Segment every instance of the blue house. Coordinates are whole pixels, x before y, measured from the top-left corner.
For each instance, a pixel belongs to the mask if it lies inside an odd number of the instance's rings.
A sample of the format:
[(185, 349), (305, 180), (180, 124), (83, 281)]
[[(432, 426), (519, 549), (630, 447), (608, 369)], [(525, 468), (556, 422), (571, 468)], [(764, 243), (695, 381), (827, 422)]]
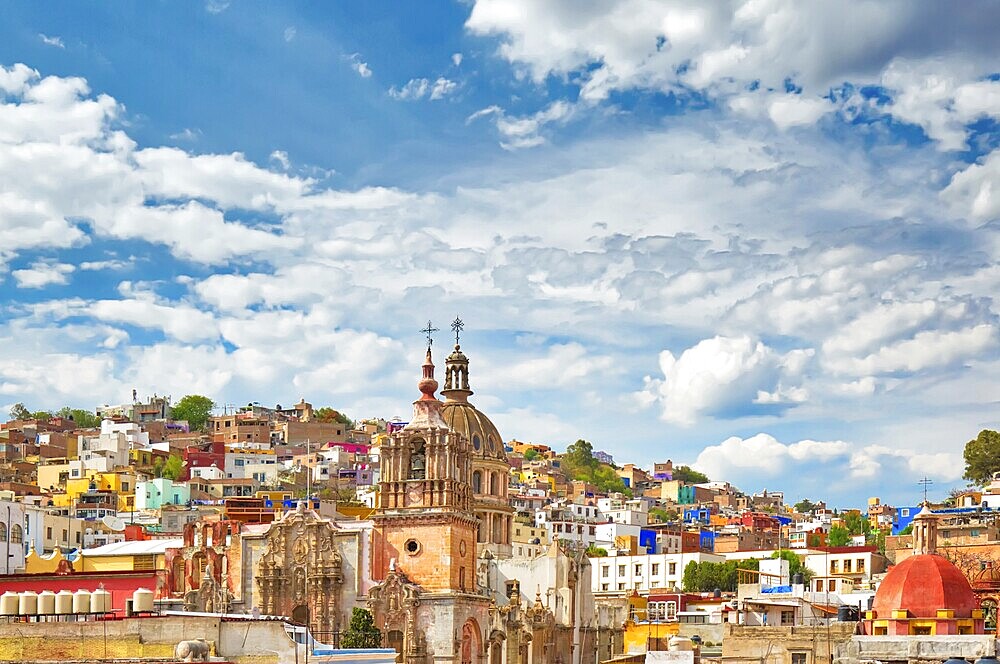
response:
[(895, 508), (891, 533), (893, 536), (897, 536), (911, 523), (913, 519), (920, 511), (920, 506), (911, 506), (907, 507), (899, 507)]

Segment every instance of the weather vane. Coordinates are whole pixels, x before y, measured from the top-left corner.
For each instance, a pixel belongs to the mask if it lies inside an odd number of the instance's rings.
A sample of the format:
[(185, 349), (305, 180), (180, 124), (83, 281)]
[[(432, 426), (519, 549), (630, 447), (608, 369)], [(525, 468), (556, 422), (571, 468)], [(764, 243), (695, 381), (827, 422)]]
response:
[(433, 340), (432, 336), (433, 332), (439, 331), (439, 329), (432, 326), (432, 322), (428, 319), (427, 327), (419, 331), (426, 335), (428, 347), (429, 347), (433, 344)]
[(464, 328), (464, 323), (460, 317), (456, 316), (456, 319), (451, 323), (451, 328), (454, 332), (455, 336), (455, 343), (457, 347), (459, 344), (459, 337), (461, 332)]

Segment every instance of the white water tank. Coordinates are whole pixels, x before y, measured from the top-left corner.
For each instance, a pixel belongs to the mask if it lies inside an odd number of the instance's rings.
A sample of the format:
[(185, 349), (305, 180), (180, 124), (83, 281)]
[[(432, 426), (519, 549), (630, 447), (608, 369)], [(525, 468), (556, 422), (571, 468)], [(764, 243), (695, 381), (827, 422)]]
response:
[(151, 590), (143, 588), (137, 588), (133, 594), (133, 612), (152, 612), (154, 609), (154, 594)]
[(11, 591), (6, 591), (0, 598), (0, 615), (5, 616), (14, 616), (18, 614), (19, 600), (18, 594)]
[(675, 635), (670, 638), (668, 642), (668, 651), (690, 651), (694, 650), (694, 646), (692, 640), (688, 638), (677, 636)]
[(38, 594), (38, 615), (51, 615), (55, 614), (56, 594), (48, 589)]
[(111, 611), (111, 594), (102, 588), (100, 588), (91, 593), (90, 610), (93, 613), (105, 613)]
[(72, 611), (75, 614), (82, 614), (90, 612), (90, 603), (91, 593), (84, 589), (80, 589), (73, 594)]
[(56, 594), (55, 601), (55, 613), (59, 615), (67, 615), (73, 613), (73, 593), (65, 589), (63, 589)]
[(36, 615), (38, 611), (38, 598), (37, 593), (30, 591), (25, 591), (19, 594), (19, 598), (18, 613), (21, 615)]

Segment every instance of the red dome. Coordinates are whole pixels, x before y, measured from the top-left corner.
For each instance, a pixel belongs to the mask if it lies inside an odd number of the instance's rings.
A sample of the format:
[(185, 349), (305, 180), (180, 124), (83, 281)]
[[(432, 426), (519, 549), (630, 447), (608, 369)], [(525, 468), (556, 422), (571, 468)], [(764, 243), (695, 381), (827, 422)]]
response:
[(911, 556), (893, 567), (886, 576), (875, 595), (873, 609), (879, 619), (891, 618), (891, 610), (908, 609), (910, 617), (926, 618), (935, 617), (937, 609), (954, 609), (956, 618), (970, 618), (973, 610), (979, 609), (979, 603), (965, 575), (953, 564), (941, 556), (933, 554)]

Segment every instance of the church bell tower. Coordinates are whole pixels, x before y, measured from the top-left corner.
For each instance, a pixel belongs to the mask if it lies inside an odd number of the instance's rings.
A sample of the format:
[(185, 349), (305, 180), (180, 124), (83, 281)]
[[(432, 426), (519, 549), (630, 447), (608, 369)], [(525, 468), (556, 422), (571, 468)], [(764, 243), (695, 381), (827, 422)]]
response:
[(413, 418), (402, 429), (392, 433), (382, 445), (380, 454), (381, 474), (374, 515), (375, 539), (373, 550), (373, 573), (376, 580), (384, 580), (391, 569), (399, 570), (425, 591), (475, 593), (475, 562), (478, 521), (472, 509), (471, 467), (472, 453), (469, 442), (461, 435), (451, 430), (442, 417), (442, 403), (434, 396), (439, 384), (435, 379), (431, 349), (428, 343), (422, 378), (418, 385), (421, 396), (413, 405)]

